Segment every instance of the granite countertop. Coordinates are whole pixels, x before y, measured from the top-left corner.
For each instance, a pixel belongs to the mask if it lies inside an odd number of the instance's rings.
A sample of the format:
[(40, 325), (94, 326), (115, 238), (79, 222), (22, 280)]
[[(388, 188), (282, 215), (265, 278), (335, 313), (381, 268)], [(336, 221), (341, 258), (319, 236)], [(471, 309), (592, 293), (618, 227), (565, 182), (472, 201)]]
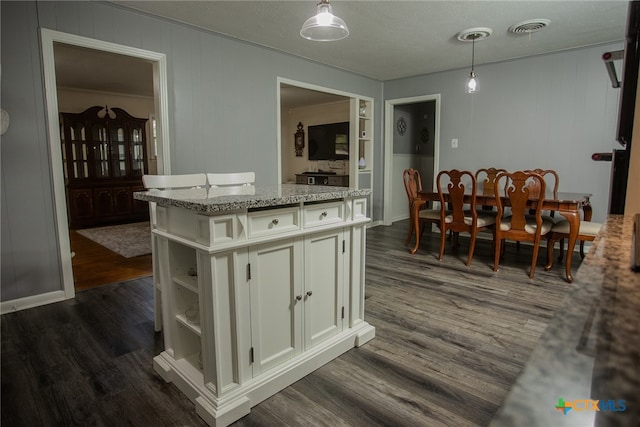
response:
[[(640, 426), (640, 274), (630, 270), (633, 221), (633, 216), (610, 215), (580, 267), (565, 300), (541, 338), (529, 361), (491, 423), (490, 427), (537, 426)], [(555, 409), (563, 404), (576, 406), (566, 411)]]
[(257, 208), (274, 207), (304, 202), (323, 201), (367, 196), (371, 194), (371, 189), (355, 189), (343, 187), (310, 185), (282, 184), (269, 186), (217, 187), (173, 190), (161, 190), (151, 189), (147, 191), (134, 193), (134, 198), (138, 200), (154, 202), (164, 206), (174, 206), (196, 211), (202, 214), (210, 214), (227, 211)]

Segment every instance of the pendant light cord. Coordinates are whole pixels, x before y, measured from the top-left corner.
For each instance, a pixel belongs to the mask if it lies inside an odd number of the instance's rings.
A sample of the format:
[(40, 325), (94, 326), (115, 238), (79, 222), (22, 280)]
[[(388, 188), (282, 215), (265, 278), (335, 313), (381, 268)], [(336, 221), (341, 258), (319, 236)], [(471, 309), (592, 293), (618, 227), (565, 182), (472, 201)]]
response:
[(472, 68), (471, 70), (473, 73), (474, 69), (475, 49), (475, 42), (476, 36), (475, 33), (472, 37)]

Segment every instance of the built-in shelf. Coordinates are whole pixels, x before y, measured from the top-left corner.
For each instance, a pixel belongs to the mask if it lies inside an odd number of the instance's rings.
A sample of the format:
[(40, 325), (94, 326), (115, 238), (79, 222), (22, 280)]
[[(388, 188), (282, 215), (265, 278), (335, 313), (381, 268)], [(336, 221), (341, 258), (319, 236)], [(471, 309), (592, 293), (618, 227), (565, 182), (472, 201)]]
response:
[(198, 289), (197, 276), (182, 275), (173, 277), (174, 282), (183, 287), (197, 294), (199, 292)]
[(180, 314), (176, 315), (176, 320), (199, 336), (201, 336), (201, 329), (200, 325), (189, 321), (186, 316), (185, 314)]
[[(358, 140), (358, 174), (372, 174), (373, 158), (373, 100), (361, 99), (358, 100), (358, 127), (357, 132)], [(358, 187), (362, 188), (371, 185), (372, 179), (366, 180), (359, 180)], [(362, 161), (364, 161), (364, 167), (361, 166)], [(366, 181), (369, 185), (365, 184)]]

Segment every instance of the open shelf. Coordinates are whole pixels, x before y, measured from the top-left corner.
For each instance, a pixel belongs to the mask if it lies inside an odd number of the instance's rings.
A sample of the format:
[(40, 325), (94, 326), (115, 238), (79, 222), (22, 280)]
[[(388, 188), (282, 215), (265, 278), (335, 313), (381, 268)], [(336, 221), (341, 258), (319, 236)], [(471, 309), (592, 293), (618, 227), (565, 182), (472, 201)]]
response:
[(187, 289), (192, 292), (197, 294), (199, 293), (198, 286), (198, 280), (197, 276), (183, 275), (173, 277), (173, 281), (177, 284)]
[(186, 327), (199, 336), (201, 336), (201, 329), (200, 324), (196, 324), (188, 320), (185, 314), (180, 314), (176, 315), (176, 320), (184, 326)]

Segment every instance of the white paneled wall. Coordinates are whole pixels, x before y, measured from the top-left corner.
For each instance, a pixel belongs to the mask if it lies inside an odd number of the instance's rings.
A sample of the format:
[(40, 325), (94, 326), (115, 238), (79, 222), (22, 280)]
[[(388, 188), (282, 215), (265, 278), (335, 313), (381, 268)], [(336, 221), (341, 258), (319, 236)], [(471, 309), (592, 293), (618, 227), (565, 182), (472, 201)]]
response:
[[(381, 82), (292, 56), (140, 13), (106, 2), (53, 2), (1, 2), (2, 76), (2, 107), (11, 113), (11, 128), (2, 138), (1, 150), (2, 238), (1, 299), (8, 301), (61, 290), (60, 258), (53, 203), (39, 35), (39, 27), (166, 54), (169, 92), (169, 128), (171, 173), (255, 171), (258, 183), (276, 184), (278, 159), (277, 110), (277, 78), (281, 77), (381, 100), (382, 86)], [(371, 205), (381, 207), (382, 186), (379, 187)], [(380, 129), (376, 129), (376, 141), (381, 141)], [(379, 208), (372, 213), (381, 217)]]

